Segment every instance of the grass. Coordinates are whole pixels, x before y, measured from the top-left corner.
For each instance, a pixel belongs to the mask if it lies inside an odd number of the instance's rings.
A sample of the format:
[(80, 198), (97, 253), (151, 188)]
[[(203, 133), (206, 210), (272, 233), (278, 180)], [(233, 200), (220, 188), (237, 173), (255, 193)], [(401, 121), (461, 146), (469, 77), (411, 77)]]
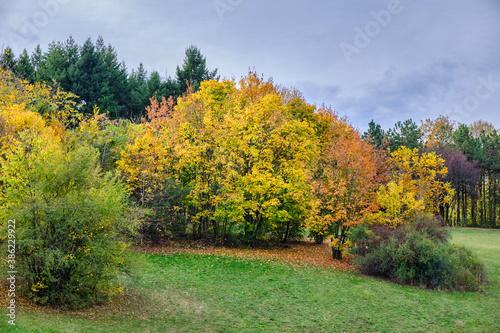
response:
[(8, 325), (4, 309), (0, 321), (0, 332), (256, 332), (362, 332), (367, 331), (390, 332), (500, 332), (500, 230), (452, 229), (452, 241), (465, 245), (482, 258), (489, 270), (489, 284), (484, 292), (472, 293), (437, 292), (411, 287), (398, 286), (386, 281), (360, 276), (353, 272), (336, 270), (331, 267), (299, 266), (274, 260), (240, 258), (206, 254), (135, 255), (146, 262), (139, 278), (123, 277), (124, 294), (109, 304), (78, 312), (61, 312), (49, 309), (29, 307), (18, 309), (15, 328)]

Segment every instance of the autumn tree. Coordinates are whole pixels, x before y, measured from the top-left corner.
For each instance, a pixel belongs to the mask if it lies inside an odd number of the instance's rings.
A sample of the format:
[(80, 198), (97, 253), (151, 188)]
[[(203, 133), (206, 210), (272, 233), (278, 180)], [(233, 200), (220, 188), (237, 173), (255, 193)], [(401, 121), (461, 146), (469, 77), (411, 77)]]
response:
[(422, 134), (422, 139), (423, 143), (427, 149), (431, 151), (437, 149), (453, 144), (453, 134), (456, 126), (455, 122), (449, 119), (449, 117), (440, 115), (435, 120), (427, 119), (421, 123), (420, 129)]
[(452, 190), (449, 184), (442, 181), (448, 171), (444, 164), (444, 160), (434, 152), (428, 153), (420, 153), (418, 149), (414, 148), (413, 150), (406, 147), (401, 147), (396, 151), (391, 153), (391, 157), (390, 161), (392, 168), (391, 179), (387, 185), (380, 188), (378, 192), (378, 200), (381, 210), (373, 214), (368, 214), (368, 219), (374, 222), (377, 221), (394, 226), (411, 223), (415, 217), (420, 212), (428, 212), (434, 214), (440, 214), (442, 205), (451, 201)]
[(454, 147), (449, 147), (437, 150), (445, 160), (445, 165), (448, 171), (443, 180), (449, 182), (454, 191), (454, 200), (456, 204), (456, 217), (455, 221), (451, 221), (450, 205), (445, 205), (441, 214), (449, 224), (467, 226), (468, 207), (469, 197), (471, 200), (471, 220), (474, 225), (477, 221), (477, 206), (478, 194), (477, 187), (480, 181), (480, 171), (478, 162), (470, 161), (467, 158), (460, 150)]
[(348, 240), (347, 236), (351, 227), (363, 223), (364, 219), (364, 213), (374, 210), (375, 190), (378, 186), (378, 167), (374, 149), (362, 139), (358, 132), (343, 120), (338, 118), (329, 111), (325, 109), (322, 114), (330, 123), (330, 129), (325, 134), (328, 139), (324, 144), (318, 160), (312, 182), (314, 197), (310, 214), (306, 224), (316, 235), (328, 235), (332, 238), (331, 242), (333, 258), (340, 259), (345, 245)]
[[(120, 163), (120, 167), (131, 187), (140, 188), (140, 180), (144, 178), (143, 187), (146, 192), (159, 193), (158, 183), (160, 178), (174, 183), (179, 187), (189, 189), (189, 193), (179, 203), (178, 209), (182, 210), (194, 237), (220, 241), (234, 233), (243, 241), (252, 244), (263, 240), (278, 239), (285, 241), (301, 229), (309, 191), (306, 173), (316, 151), (315, 131), (310, 121), (314, 116), (314, 107), (307, 105), (298, 95), (277, 88), (270, 79), (266, 81), (251, 72), (236, 85), (233, 80), (203, 81), (198, 91), (186, 94), (175, 103), (164, 98), (161, 103), (152, 98), (145, 127), (127, 148)], [(136, 171), (142, 178), (134, 175)]]
[(120, 288), (116, 279), (118, 272), (123, 265), (125, 244), (121, 236), (128, 230), (133, 229), (133, 220), (129, 214), (127, 194), (124, 184), (112, 173), (103, 173), (99, 167), (99, 153), (87, 144), (74, 145), (68, 136), (66, 126), (56, 126), (66, 118), (43, 117), (38, 111), (40, 105), (59, 105), (58, 95), (52, 95), (49, 88), (42, 85), (30, 85), (25, 81), (14, 78), (11, 73), (0, 71), (0, 123), (2, 131), (0, 147), (1, 158), (0, 167), (0, 214), (3, 225), (9, 220), (15, 220), (18, 243), (16, 260), (19, 266), (20, 275), (25, 283), (21, 288), (36, 302), (43, 304), (60, 304), (78, 307), (99, 302)]

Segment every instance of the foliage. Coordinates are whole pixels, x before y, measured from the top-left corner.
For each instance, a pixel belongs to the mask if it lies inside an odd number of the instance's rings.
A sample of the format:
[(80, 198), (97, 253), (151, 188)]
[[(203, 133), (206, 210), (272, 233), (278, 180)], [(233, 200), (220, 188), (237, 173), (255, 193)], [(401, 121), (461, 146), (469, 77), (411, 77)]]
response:
[(118, 56), (113, 46), (105, 44), (101, 35), (94, 43), (89, 37), (82, 45), (78, 45), (71, 35), (66, 41), (49, 43), (47, 52), (43, 52), (38, 44), (30, 57), (25, 49), (17, 59), (9, 47), (5, 48), (0, 55), (0, 67), (6, 70), (11, 70), (17, 77), (28, 80), (32, 83), (44, 83), (54, 89), (72, 93), (72, 98), (78, 102), (80, 111), (91, 115), (96, 106), (103, 113), (107, 113), (111, 119), (126, 118), (137, 120), (144, 116), (146, 108), (151, 97), (156, 94), (159, 100), (173, 96), (175, 100), (187, 90), (187, 83), (191, 84), (196, 91), (203, 80), (218, 79), (217, 70), (209, 71), (206, 66), (206, 60), (197, 47), (192, 45), (186, 49), (186, 57), (181, 68), (177, 67), (175, 79), (169, 76), (162, 78), (158, 72), (154, 71), (148, 74), (142, 63), (128, 74), (125, 64), (118, 61)]
[[(309, 163), (316, 153), (315, 133), (310, 121), (313, 116), (313, 108), (292, 94), (285, 94), (274, 86), (270, 80), (266, 82), (251, 72), (248, 77), (241, 79), (238, 90), (234, 81), (204, 81), (197, 92), (189, 92), (179, 99), (175, 108), (172, 100), (163, 99), (160, 104), (153, 98), (147, 112), (149, 120), (128, 145), (119, 164), (120, 169), (140, 202), (152, 208), (153, 198), (158, 198), (166, 183), (172, 191), (180, 190), (176, 204), (170, 203), (170, 207), (183, 214), (176, 214), (185, 224), (183, 230), (190, 229), (194, 237), (222, 241), (235, 232), (248, 244), (272, 238), (284, 240), (299, 233), (309, 193), (306, 174)], [(164, 221), (166, 217), (155, 208), (157, 218)]]
[(368, 125), (369, 125), (368, 131), (363, 133), (363, 138), (373, 145), (378, 149), (382, 149), (386, 150), (388, 143), (387, 139), (385, 137), (385, 133), (382, 129), (380, 125), (375, 123), (372, 119)]
[(388, 140), (390, 151), (396, 151), (400, 147), (404, 146), (410, 149), (421, 148), (422, 133), (418, 126), (411, 118), (402, 122), (398, 121), (394, 126), (394, 128), (390, 129), (386, 133), (386, 139)]
[(376, 208), (375, 201), (375, 190), (378, 186), (378, 167), (374, 149), (362, 139), (358, 132), (344, 122), (330, 113), (324, 113), (324, 117), (328, 118), (331, 126), (328, 132), (324, 134), (327, 138), (318, 160), (312, 182), (314, 198), (311, 204), (310, 214), (306, 222), (309, 228), (318, 235), (331, 235), (332, 252), (335, 259), (340, 259), (342, 255), (342, 249), (347, 241), (347, 234), (351, 226), (360, 224), (364, 222), (363, 214), (372, 211)]
[(189, 86), (193, 86), (193, 92), (198, 90), (202, 81), (219, 80), (217, 73), (217, 69), (210, 71), (206, 66), (206, 58), (202, 55), (200, 49), (193, 45), (191, 45), (186, 48), (184, 61), (182, 67), (177, 66), (176, 71), (176, 81), (180, 92), (186, 92)]
[[(120, 240), (122, 232), (133, 228), (134, 221), (129, 213), (126, 187), (111, 173), (103, 174), (98, 164), (99, 152), (84, 142), (75, 143), (70, 140), (66, 128), (68, 123), (63, 113), (76, 114), (69, 104), (58, 109), (58, 103), (64, 103), (58, 94), (52, 94), (50, 88), (39, 84), (31, 85), (25, 81), (13, 78), (8, 72), (2, 72), (0, 116), (2, 120), (0, 179), (0, 213), (4, 226), (7, 220), (16, 220), (16, 262), (24, 282), (23, 289), (36, 303), (65, 304), (77, 307), (97, 302), (119, 288), (115, 280), (119, 268), (123, 266), (125, 244)], [(55, 117), (44, 117), (31, 109), (40, 111), (39, 105), (54, 106)]]
[(133, 225), (125, 225), (125, 216), (127, 204), (125, 187), (111, 174), (102, 175), (98, 166), (98, 153), (87, 146), (71, 149), (66, 148), (48, 132), (39, 135), (26, 132), (20, 136), (19, 140), (7, 149), (2, 167), (2, 201), (4, 220), (8, 217), (17, 221), (18, 257), (19, 270), (26, 284), (25, 289), (36, 302), (55, 304), (68, 304), (76, 307), (93, 303), (99, 301), (116, 287), (113, 280), (123, 262), (123, 251), (126, 244), (116, 239), (121, 231)]
[(442, 289), (474, 291), (482, 289), (486, 281), (486, 273), (484, 265), (468, 250), (463, 247), (448, 243), (446, 231), (439, 227), (440, 222), (429, 218), (425, 215), (416, 219), (413, 226), (404, 226), (394, 229), (381, 227), (373, 229), (368, 237), (360, 238), (357, 244), (359, 250), (355, 262), (356, 267), (366, 274), (384, 277), (401, 284), (422, 285), (432, 289)]
[(449, 145), (453, 143), (453, 134), (456, 126), (455, 122), (449, 119), (449, 117), (440, 115), (435, 120), (427, 119), (421, 123), (420, 129), (422, 134), (422, 140), (428, 150), (433, 150), (441, 148)]

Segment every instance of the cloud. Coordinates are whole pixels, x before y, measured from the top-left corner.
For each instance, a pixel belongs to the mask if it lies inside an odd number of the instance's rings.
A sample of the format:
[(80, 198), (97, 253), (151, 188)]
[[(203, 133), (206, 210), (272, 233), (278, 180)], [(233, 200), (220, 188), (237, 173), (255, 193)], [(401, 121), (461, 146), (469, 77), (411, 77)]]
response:
[[(14, 48), (15, 54), (19, 54), (24, 47), (31, 51), (39, 42), (44, 50), (51, 41), (65, 41), (71, 33), (80, 45), (89, 37), (95, 40), (100, 35), (117, 50), (119, 59), (125, 61), (129, 69), (136, 68), (141, 61), (148, 71), (173, 74), (177, 65), (182, 63), (185, 48), (191, 44), (197, 45), (206, 57), (209, 68), (217, 68), (222, 76), (239, 78), (251, 68), (280, 84), (297, 87), (311, 103), (330, 105), (340, 113), (350, 116), (352, 123), (362, 128), (373, 118), (384, 127), (391, 127), (396, 120), (431, 118), (447, 112), (451, 113), (455, 104), (462, 104), (473, 96), (480, 79), (491, 75), (496, 80), (500, 80), (500, 3), (496, 0), (473, 2), (466, 0), (444, 1), (418, 0), (400, 0), (402, 11), (394, 16), (359, 54), (354, 54), (351, 63), (347, 62), (339, 46), (342, 42), (353, 43), (356, 27), (364, 29), (367, 23), (374, 20), (373, 13), (388, 9), (389, 0), (356, 1), (243, 0), (239, 1), (219, 0), (231, 6), (221, 17), (212, 0), (135, 1), (131, 0), (40, 0), (44, 2), (61, 2), (59, 10)], [(38, 0), (0, 1), (0, 45), (9, 45), (8, 32), (29, 30), (24, 22), (43, 10)], [(478, 116), (500, 128), (500, 118), (497, 114), (500, 97), (500, 88), (459, 121), (474, 121)]]

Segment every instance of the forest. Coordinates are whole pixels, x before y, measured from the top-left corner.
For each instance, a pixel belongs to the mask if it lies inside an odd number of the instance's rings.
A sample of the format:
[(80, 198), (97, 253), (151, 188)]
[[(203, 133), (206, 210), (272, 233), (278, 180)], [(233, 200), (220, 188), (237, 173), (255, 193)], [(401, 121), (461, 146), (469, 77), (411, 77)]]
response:
[[(422, 284), (430, 288), (477, 290), (484, 281), (484, 268), (464, 249), (450, 246), (444, 226), (499, 228), (500, 137), (494, 126), (484, 121), (461, 125), (443, 115), (417, 124), (411, 119), (396, 122), (393, 128), (383, 129), (372, 120), (364, 134), (330, 107), (309, 104), (295, 88), (284, 87), (252, 70), (239, 80), (219, 77), (217, 69), (208, 70), (205, 58), (196, 46), (186, 47), (184, 63), (176, 67), (175, 77), (146, 72), (142, 64), (129, 72), (112, 47), (100, 39), (77, 45), (71, 36), (66, 42), (52, 42), (44, 53), (39, 45), (31, 54), (14, 55), (10, 47), (3, 50), (0, 59), (0, 204), (3, 225), (8, 220), (24, 221), (17, 230), (19, 262), (24, 268), (25, 292), (38, 303), (84, 305), (94, 303), (121, 288), (114, 278), (127, 264), (126, 247), (130, 242), (160, 244), (165, 240), (184, 240), (239, 247), (259, 247), (309, 238), (319, 243), (327, 240), (335, 260), (355, 254), (359, 270), (406, 284)], [(385, 261), (391, 250), (394, 260), (388, 269)], [(456, 268), (465, 265), (467, 273)]]

